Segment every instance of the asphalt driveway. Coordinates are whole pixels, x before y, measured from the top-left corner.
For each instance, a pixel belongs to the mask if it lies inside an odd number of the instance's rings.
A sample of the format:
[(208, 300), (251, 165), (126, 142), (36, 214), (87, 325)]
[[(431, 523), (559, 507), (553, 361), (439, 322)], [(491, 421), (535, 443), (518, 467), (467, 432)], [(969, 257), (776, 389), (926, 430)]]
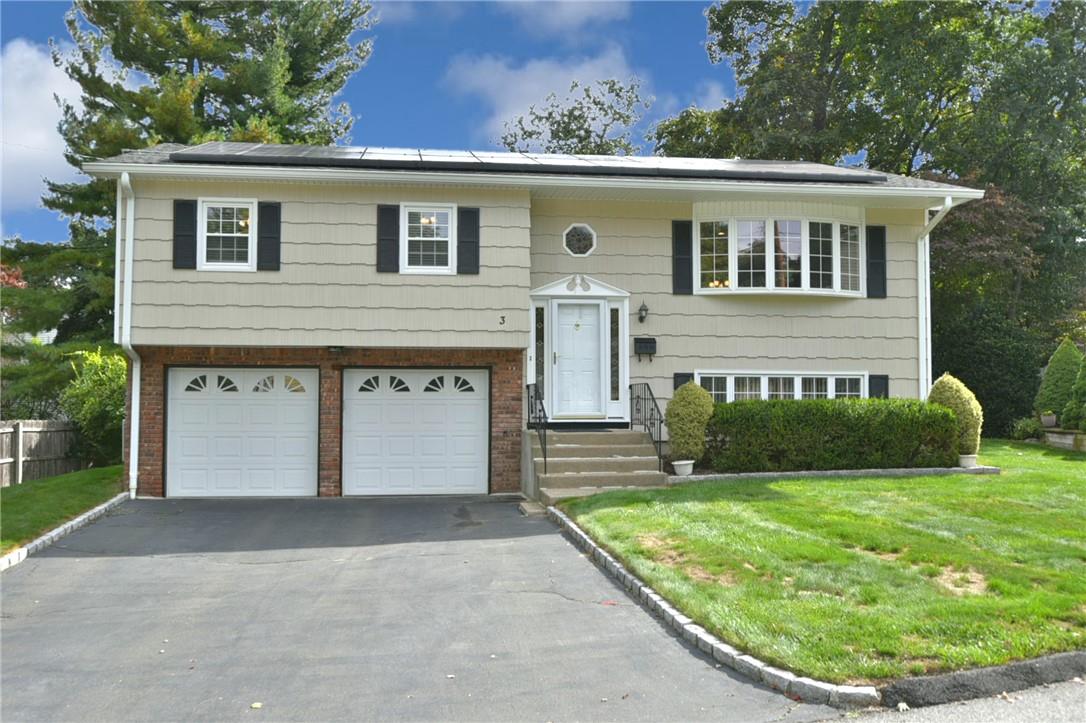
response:
[(0, 716), (5, 721), (60, 720), (684, 720), (809, 720), (839, 715), (830, 708), (799, 704), (724, 670), (676, 638), (600, 572), (545, 519), (520, 517), (514, 503), (497, 498), (443, 498), (417, 499), (134, 501), (2, 574)]

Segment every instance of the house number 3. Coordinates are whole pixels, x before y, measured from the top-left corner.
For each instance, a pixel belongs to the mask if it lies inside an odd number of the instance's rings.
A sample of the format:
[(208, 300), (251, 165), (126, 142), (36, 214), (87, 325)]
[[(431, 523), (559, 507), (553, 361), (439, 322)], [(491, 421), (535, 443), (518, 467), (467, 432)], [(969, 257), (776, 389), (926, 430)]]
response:
[(505, 326), (506, 322), (506, 318), (505, 314), (500, 316), (499, 325)]

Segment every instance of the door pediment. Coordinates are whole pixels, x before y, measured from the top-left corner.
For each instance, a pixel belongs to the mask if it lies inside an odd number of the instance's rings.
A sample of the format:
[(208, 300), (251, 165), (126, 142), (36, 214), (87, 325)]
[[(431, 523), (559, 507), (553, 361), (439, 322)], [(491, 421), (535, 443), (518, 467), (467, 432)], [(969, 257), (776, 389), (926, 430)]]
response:
[(530, 291), (530, 297), (562, 298), (627, 298), (631, 295), (623, 290), (605, 283), (586, 275), (573, 274)]

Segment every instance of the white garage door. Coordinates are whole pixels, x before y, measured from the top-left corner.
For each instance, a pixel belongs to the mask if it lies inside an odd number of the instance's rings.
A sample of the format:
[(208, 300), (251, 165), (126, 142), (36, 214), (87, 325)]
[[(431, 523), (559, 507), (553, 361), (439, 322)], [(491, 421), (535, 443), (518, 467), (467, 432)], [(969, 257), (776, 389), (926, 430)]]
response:
[(344, 371), (343, 438), (343, 494), (348, 495), (390, 495), (488, 493), (488, 376), (486, 371), (447, 369), (417, 370), (411, 369), (356, 369)]
[(170, 368), (169, 374), (166, 494), (176, 497), (299, 496), (317, 494), (318, 372), (311, 369)]

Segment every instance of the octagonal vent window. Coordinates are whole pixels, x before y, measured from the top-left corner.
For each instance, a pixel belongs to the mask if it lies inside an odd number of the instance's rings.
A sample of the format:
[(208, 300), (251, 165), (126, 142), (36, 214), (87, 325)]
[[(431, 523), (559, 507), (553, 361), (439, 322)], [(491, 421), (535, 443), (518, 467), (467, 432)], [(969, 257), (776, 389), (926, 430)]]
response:
[(587, 256), (595, 249), (597, 241), (597, 236), (595, 231), (589, 226), (585, 224), (573, 224), (564, 232), (564, 247), (572, 256)]

